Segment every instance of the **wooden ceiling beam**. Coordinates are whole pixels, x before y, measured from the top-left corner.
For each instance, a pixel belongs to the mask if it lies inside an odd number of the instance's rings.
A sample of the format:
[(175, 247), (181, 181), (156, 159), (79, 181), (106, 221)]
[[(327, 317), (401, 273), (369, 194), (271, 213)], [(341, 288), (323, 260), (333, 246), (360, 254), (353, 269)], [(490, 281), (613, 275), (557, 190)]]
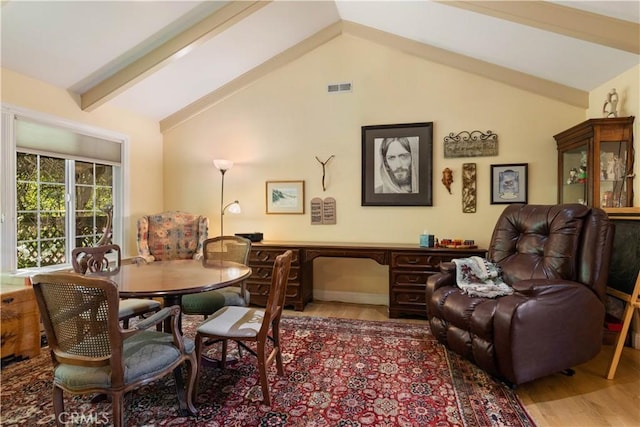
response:
[(270, 1), (232, 1), (199, 22), (130, 64), (94, 86), (80, 95), (81, 105), (82, 110), (92, 111), (110, 100), (145, 77), (191, 50), (270, 3)]

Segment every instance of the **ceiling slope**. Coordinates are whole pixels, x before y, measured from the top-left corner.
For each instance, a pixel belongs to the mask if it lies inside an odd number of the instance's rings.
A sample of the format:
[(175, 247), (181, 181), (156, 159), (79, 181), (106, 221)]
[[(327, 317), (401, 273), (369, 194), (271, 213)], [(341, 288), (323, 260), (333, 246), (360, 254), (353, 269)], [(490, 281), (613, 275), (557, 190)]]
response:
[(163, 131), (171, 128), (269, 73), (342, 34), (349, 34), (436, 62), (470, 72), (587, 109), (588, 92), (638, 64), (640, 57), (640, 1), (313, 1), (125, 1), (59, 2), (10, 0), (1, 2), (1, 63), (3, 67), (77, 93), (82, 109), (92, 110), (106, 104), (117, 106), (158, 120)]

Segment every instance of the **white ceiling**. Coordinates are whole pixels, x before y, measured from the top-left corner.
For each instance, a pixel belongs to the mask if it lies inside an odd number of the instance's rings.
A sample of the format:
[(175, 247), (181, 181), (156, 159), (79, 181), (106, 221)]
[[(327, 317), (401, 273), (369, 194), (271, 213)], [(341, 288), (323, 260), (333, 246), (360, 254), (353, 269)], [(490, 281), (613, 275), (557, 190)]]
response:
[[(582, 37), (563, 35), (561, 31), (551, 31), (459, 7), (461, 2), (409, 1), (283, 1), (263, 2), (250, 13), (229, 20), (207, 36), (123, 86), (116, 84), (116, 91), (105, 98), (108, 103), (161, 121), (211, 93), (224, 87), (269, 60), (333, 24), (344, 21), (368, 27), (461, 55), (587, 92), (640, 63), (640, 52), (613, 48)], [(1, 66), (82, 95), (135, 61), (170, 43), (177, 36), (208, 16), (218, 14), (234, 2), (205, 1), (32, 1), (9, 0), (1, 3)], [(628, 1), (570, 1), (546, 2), (571, 7), (577, 13), (584, 11), (635, 23), (635, 36), (640, 26), (640, 0)], [(99, 102), (89, 108), (100, 108)]]

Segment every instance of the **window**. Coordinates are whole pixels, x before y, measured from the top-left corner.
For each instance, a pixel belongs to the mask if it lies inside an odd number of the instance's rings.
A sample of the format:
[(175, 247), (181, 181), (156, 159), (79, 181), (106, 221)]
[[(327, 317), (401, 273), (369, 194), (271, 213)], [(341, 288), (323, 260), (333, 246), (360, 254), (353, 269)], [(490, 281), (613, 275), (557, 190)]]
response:
[(1, 238), (3, 247), (16, 249), (2, 252), (2, 272), (12, 272), (23, 269), (42, 268), (54, 268), (68, 265), (72, 248), (79, 246), (91, 246), (97, 244), (103, 236), (108, 226), (112, 226), (113, 243), (122, 242), (123, 193), (122, 188), (123, 176), (122, 169), (123, 146), (126, 138), (115, 139), (107, 132), (67, 123), (56, 119), (36, 117), (24, 113), (20, 114), (3, 107), (3, 125), (8, 126), (3, 130), (2, 158), (2, 183), (7, 192), (2, 197), (2, 217)]

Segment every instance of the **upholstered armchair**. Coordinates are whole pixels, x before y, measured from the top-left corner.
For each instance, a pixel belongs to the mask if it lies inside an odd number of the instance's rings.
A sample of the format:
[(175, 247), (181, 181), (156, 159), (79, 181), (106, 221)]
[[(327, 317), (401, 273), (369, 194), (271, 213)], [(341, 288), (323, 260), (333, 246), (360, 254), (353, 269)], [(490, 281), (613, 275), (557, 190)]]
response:
[(426, 290), (427, 312), (432, 333), (442, 343), (490, 373), (505, 380), (512, 385), (520, 384), (557, 372), (572, 373), (571, 367), (585, 362), (596, 356), (601, 348), (605, 310), (605, 292), (614, 231), (614, 227), (603, 210), (576, 204), (543, 206), (514, 204), (506, 208), (497, 221), (488, 250), (487, 259), (499, 266), (504, 282), (514, 290), (512, 294), (491, 298), (471, 296), (456, 285), (456, 268), (454, 263), (443, 263), (439, 273), (428, 278)]
[(171, 211), (142, 217), (137, 222), (138, 233), (137, 238), (138, 256), (148, 262), (177, 259), (201, 259), (204, 241), (208, 234), (208, 217), (177, 211)]

